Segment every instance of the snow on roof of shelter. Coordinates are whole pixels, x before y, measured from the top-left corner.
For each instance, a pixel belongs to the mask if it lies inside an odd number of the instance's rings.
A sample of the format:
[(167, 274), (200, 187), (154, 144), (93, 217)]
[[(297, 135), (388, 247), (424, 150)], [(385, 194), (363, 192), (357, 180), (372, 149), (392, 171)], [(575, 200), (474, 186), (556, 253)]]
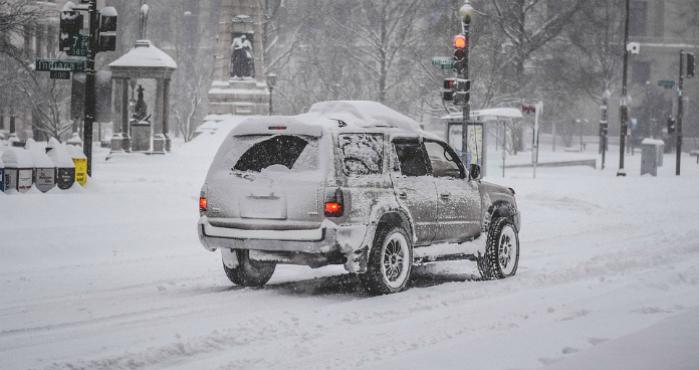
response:
[(419, 123), (411, 118), (388, 107), (380, 103), (371, 101), (327, 101), (314, 104), (309, 111), (310, 114), (314, 114), (336, 120), (339, 119), (358, 126), (366, 128), (375, 127), (393, 127), (417, 133), (422, 133)]
[(177, 64), (169, 55), (156, 47), (148, 40), (138, 40), (133, 48), (115, 61), (109, 64), (109, 68), (129, 68), (133, 67), (158, 68), (177, 69)]
[[(486, 120), (495, 120), (503, 118), (524, 118), (520, 109), (514, 108), (488, 108), (490, 109), (475, 110), (471, 112), (471, 118)], [(461, 120), (464, 115), (460, 112), (453, 112), (449, 114), (441, 117), (442, 120)]]

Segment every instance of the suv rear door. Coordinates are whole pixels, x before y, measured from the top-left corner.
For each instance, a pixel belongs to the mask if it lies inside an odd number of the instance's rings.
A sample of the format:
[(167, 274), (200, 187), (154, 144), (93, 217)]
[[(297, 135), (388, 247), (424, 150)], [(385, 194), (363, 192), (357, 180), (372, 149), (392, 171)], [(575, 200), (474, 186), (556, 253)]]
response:
[(425, 140), (424, 144), (429, 157), (430, 162), (439, 200), (437, 201), (438, 225), (435, 241), (458, 241), (477, 236), (480, 232), (481, 226), (481, 202), (477, 182), (467, 180), (467, 174), (463, 165), (451, 148), (444, 143), (433, 140)]
[(320, 154), (323, 137), (317, 137), (282, 133), (278, 134), (247, 135), (235, 137), (224, 145), (212, 164), (207, 181), (209, 208), (207, 214), (212, 225), (242, 228), (264, 228), (307, 229), (319, 227), (322, 220), (322, 197), (325, 174), (322, 169)]
[(411, 213), (417, 238), (417, 245), (429, 245), (436, 236), (437, 220), (437, 193), (434, 180), (430, 175), (429, 162), (423, 145), (418, 139), (393, 139), (392, 179), (398, 202)]

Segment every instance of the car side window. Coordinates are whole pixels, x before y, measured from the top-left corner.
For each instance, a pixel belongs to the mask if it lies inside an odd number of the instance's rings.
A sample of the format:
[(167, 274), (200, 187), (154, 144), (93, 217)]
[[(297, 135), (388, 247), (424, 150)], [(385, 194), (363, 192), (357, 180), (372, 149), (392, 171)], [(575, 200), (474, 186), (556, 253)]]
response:
[(393, 143), (400, 163), (400, 170), (403, 175), (412, 177), (425, 176), (430, 173), (429, 164), (422, 144), (415, 140), (411, 141), (397, 141)]
[(465, 173), (455, 157), (453, 151), (441, 143), (433, 141), (425, 141), (425, 147), (427, 151), (432, 169), (433, 177), (454, 178), (460, 179), (465, 177)]

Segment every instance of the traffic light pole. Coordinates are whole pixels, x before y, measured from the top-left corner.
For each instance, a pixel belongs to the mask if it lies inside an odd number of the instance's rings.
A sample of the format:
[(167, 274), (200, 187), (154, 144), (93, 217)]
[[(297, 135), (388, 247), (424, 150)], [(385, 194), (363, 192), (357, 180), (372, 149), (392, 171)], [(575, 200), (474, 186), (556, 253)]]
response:
[(97, 10), (97, 4), (96, 0), (90, 0), (88, 9), (89, 19), (89, 44), (86, 63), (85, 104), (84, 114), (83, 147), (84, 154), (87, 158), (87, 170), (88, 176), (92, 177), (93, 141), (93, 126), (96, 114), (95, 77), (95, 62), (97, 51), (97, 38), (98, 20), (99, 14)]
[(684, 50), (680, 50), (680, 70), (678, 84), (678, 107), (676, 123), (676, 176), (680, 176), (681, 170), (681, 159), (683, 135), (682, 133), (683, 119), (683, 89), (685, 65)]
[(626, 0), (625, 5), (626, 17), (625, 15), (624, 48), (624, 52), (622, 86), (622, 100), (620, 106), (620, 134), (619, 169), (616, 176), (626, 176), (624, 166), (626, 137), (628, 129), (629, 112), (628, 105), (628, 90), (627, 86), (628, 74), (628, 66), (629, 52), (628, 48), (630, 20), (629, 18), (630, 8), (630, 0)]
[[(467, 168), (470, 166), (470, 159), (468, 150), (468, 124), (470, 120), (470, 91), (468, 91), (466, 95), (462, 111), (463, 116), (462, 137), (462, 150), (463, 162)], [(464, 67), (462, 73), (462, 78), (468, 81), (469, 79), (469, 47), (468, 43), (465, 49)], [(465, 37), (469, 40), (470, 34), (470, 24), (463, 22), (463, 32)]]

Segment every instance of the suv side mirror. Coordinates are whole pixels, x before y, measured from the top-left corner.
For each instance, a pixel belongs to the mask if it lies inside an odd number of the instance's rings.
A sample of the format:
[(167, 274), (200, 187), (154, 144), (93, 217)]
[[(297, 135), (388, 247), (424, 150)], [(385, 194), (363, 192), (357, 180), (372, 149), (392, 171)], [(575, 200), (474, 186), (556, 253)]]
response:
[(476, 180), (480, 179), (481, 171), (481, 169), (479, 165), (475, 164), (471, 164), (469, 170), (470, 179), (475, 180)]

